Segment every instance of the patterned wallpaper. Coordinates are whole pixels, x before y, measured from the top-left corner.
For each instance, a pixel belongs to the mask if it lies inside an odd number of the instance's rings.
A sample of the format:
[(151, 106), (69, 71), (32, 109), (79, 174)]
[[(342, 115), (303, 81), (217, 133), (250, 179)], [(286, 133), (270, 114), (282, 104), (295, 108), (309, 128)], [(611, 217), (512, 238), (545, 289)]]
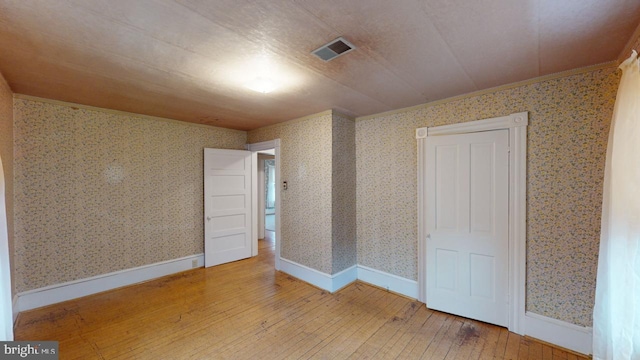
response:
[(500, 116), (523, 111), (529, 111), (528, 145), (527, 292), (527, 311), (584, 326), (590, 326), (595, 287), (600, 225), (602, 186), (607, 137), (619, 76), (614, 67), (536, 83), (459, 100), (361, 120), (356, 122), (357, 213), (358, 263), (410, 279), (417, 279), (417, 152), (415, 128), (444, 125)]
[[(0, 75), (0, 156), (3, 165), (5, 185), (5, 204), (7, 216), (7, 227), (9, 242), (9, 252), (10, 264), (14, 263), (13, 255), (14, 251), (13, 222), (13, 94), (1, 73)], [(12, 297), (15, 293), (15, 286), (14, 271), (11, 271), (12, 285)]]
[(332, 116), (329, 111), (316, 115), (250, 131), (247, 137), (247, 143), (254, 143), (281, 138), (281, 181), (288, 181), (288, 190), (281, 192), (281, 233), (279, 238), (281, 242), (281, 257), (332, 275), (332, 206), (331, 202), (332, 160)]
[(356, 122), (357, 224), (357, 242), (358, 264), (363, 265), (413, 280), (417, 280), (417, 164), (415, 136), (416, 122), (413, 114), (401, 113), (369, 120)]
[(203, 252), (203, 147), (242, 149), (246, 140), (245, 132), (114, 113), (97, 110), (80, 109), (36, 101), (16, 99), (14, 103), (15, 179), (15, 248), (16, 286), (18, 292), (181, 257)]
[(333, 274), (337, 273), (352, 266), (357, 263), (356, 218), (356, 187), (355, 124), (353, 120), (333, 112), (332, 166), (332, 218)]

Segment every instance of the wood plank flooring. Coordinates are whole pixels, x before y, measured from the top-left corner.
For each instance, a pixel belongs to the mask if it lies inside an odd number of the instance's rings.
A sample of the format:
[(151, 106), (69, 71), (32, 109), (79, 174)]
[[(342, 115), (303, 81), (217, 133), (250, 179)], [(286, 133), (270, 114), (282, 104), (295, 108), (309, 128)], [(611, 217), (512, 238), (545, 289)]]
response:
[(60, 359), (448, 359), (558, 359), (575, 360), (584, 358), (509, 332), (503, 328), (430, 310), (420, 303), (359, 282), (353, 284), (334, 294), (316, 288), (283, 273), (274, 271), (273, 242), (260, 241), (260, 256), (207, 269), (200, 268), (155, 280), (19, 314), (15, 332), (16, 340), (56, 340), (60, 342)]

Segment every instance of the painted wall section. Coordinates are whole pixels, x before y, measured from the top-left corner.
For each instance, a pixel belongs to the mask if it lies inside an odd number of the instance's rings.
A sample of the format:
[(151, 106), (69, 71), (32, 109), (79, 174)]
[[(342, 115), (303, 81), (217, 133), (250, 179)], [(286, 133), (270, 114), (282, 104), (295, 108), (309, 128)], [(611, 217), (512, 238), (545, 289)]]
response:
[(281, 233), (278, 238), (281, 243), (281, 257), (328, 274), (332, 274), (332, 206), (331, 201), (332, 187), (332, 112), (324, 112), (319, 114), (250, 131), (247, 136), (247, 142), (252, 143), (280, 139), (281, 181), (288, 181), (288, 190), (281, 191)]
[(15, 250), (16, 288), (18, 292), (186, 256), (203, 252), (203, 148), (243, 149), (246, 139), (246, 132), (111, 112), (98, 109), (87, 109), (22, 99), (14, 99), (15, 191)]
[(13, 94), (2, 74), (0, 74), (0, 157), (2, 158), (5, 184), (5, 202), (7, 218), (8, 243), (12, 285), (11, 289), (13, 297), (16, 293), (15, 289), (14, 252), (14, 227), (13, 194), (14, 194), (13, 175)]
[(333, 274), (337, 273), (350, 267), (357, 263), (356, 216), (356, 182), (355, 125), (354, 120), (334, 112), (332, 126), (332, 234)]
[(415, 137), (416, 128), (457, 123), (506, 115), (524, 111), (529, 111), (527, 196), (528, 200), (527, 235), (527, 311), (584, 326), (590, 326), (594, 296), (599, 241), (603, 175), (608, 132), (620, 74), (612, 67), (458, 100), (356, 121), (357, 213), (358, 263), (410, 279), (417, 279), (417, 147)]

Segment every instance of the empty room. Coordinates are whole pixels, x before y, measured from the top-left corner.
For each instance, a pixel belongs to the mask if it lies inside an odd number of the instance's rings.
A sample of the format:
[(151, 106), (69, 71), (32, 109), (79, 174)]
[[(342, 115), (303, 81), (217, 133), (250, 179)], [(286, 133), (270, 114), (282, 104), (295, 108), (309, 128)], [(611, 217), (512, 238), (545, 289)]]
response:
[(635, 0), (544, 1), (540, 0), (354, 0), (350, 1), (176, 0), (103, 1), (95, 0), (0, 0), (0, 358), (51, 356), (62, 359), (588, 359), (640, 359), (640, 258), (640, 174), (637, 170), (640, 147), (640, 2)]

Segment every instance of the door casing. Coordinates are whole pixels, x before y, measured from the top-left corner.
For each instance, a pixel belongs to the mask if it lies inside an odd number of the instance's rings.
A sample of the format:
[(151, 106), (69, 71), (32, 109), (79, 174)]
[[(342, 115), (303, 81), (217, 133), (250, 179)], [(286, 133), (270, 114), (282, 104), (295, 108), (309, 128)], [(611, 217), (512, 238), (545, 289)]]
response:
[(526, 267), (526, 166), (528, 112), (520, 112), (506, 116), (436, 127), (427, 127), (416, 129), (416, 135), (418, 146), (418, 301), (426, 302), (426, 237), (429, 232), (426, 220), (427, 208), (425, 183), (426, 177), (426, 137), (432, 136), (469, 133), (494, 130), (505, 129), (509, 130), (509, 234), (508, 238), (509, 248), (509, 263), (508, 285), (509, 289), (508, 330), (519, 334), (524, 335)]

